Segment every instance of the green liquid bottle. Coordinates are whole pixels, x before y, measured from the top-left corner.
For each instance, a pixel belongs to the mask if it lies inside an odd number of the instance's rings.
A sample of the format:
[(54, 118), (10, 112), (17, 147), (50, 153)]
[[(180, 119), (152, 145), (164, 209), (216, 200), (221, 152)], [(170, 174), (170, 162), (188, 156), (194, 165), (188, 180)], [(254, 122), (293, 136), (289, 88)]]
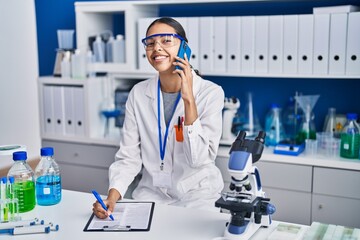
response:
[(358, 114), (352, 113), (348, 113), (347, 116), (347, 122), (344, 126), (343, 130), (341, 134), (340, 155), (341, 157), (354, 159), (358, 159), (359, 157), (360, 135), (360, 128), (358, 124), (356, 123), (357, 115)]
[(35, 208), (36, 203), (35, 194), (35, 187), (34, 174), (30, 166), (26, 163), (27, 155), (25, 151), (21, 151), (19, 152), (13, 152), (13, 160), (15, 161), (13, 165), (10, 169), (8, 173), (8, 178), (13, 177), (14, 181), (13, 189), (14, 197), (18, 199), (18, 209), (20, 213), (27, 212)]

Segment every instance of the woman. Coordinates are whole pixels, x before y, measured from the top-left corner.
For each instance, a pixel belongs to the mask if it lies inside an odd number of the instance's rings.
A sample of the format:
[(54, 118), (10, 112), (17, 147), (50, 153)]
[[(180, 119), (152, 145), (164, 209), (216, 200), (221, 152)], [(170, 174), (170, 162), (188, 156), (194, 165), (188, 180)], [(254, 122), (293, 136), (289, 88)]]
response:
[[(214, 164), (221, 135), (222, 117), (222, 111), (224, 100), (224, 92), (219, 86), (198, 76), (189, 63), (187, 55), (183, 59), (176, 57), (182, 40), (187, 41), (185, 31), (179, 23), (171, 18), (160, 18), (151, 23), (146, 32), (147, 37), (142, 40), (144, 44), (148, 61), (158, 72), (157, 76), (141, 82), (134, 86), (129, 95), (126, 105), (126, 111), (120, 148), (116, 155), (116, 160), (109, 168), (109, 179), (110, 183), (108, 197), (104, 202), (108, 207), (108, 211), (104, 210), (98, 202), (94, 202), (93, 211), (100, 218), (107, 218), (114, 208), (116, 201), (120, 200), (137, 174), (142, 170), (142, 177), (132, 196), (135, 200), (143, 200), (188, 207), (215, 209), (214, 205), (223, 187), (223, 181), (220, 171)], [(177, 65), (182, 69), (174, 69)]]

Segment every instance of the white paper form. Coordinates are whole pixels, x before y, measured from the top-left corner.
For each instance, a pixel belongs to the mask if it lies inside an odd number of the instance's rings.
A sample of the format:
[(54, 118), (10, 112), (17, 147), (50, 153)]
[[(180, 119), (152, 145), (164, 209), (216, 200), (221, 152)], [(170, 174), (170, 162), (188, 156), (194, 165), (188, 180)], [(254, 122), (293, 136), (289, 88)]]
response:
[(152, 202), (118, 202), (112, 214), (114, 218), (114, 222), (109, 218), (101, 219), (93, 215), (84, 230), (87, 231), (100, 231), (104, 230), (113, 231), (145, 231), (149, 230), (150, 226), (153, 209), (154, 203)]

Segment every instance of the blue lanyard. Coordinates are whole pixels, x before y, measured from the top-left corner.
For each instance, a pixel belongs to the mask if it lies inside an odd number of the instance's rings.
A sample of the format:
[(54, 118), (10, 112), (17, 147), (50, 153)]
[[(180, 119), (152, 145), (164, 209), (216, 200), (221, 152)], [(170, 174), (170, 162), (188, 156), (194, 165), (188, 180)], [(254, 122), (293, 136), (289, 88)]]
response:
[(166, 125), (166, 129), (164, 139), (164, 143), (162, 142), (161, 125), (160, 110), (161, 112), (160, 105), (160, 80), (158, 80), (158, 127), (160, 152), (161, 164), (160, 169), (163, 170), (163, 162), (165, 154), (165, 148), (166, 146), (168, 133), (169, 125), (173, 116), (177, 106), (180, 100), (181, 96), (180, 91), (179, 93), (176, 100), (172, 113), (171, 117), (169, 121)]

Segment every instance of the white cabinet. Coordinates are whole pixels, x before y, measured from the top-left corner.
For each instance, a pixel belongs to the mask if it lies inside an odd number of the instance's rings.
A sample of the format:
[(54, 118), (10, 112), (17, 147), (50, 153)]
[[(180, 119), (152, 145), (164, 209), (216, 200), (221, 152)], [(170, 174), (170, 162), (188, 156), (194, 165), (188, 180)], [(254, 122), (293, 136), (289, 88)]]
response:
[(358, 228), (360, 227), (360, 190), (359, 186), (360, 182), (360, 172), (356, 171), (327, 168), (314, 167), (313, 186), (312, 215), (312, 221), (324, 222)]

